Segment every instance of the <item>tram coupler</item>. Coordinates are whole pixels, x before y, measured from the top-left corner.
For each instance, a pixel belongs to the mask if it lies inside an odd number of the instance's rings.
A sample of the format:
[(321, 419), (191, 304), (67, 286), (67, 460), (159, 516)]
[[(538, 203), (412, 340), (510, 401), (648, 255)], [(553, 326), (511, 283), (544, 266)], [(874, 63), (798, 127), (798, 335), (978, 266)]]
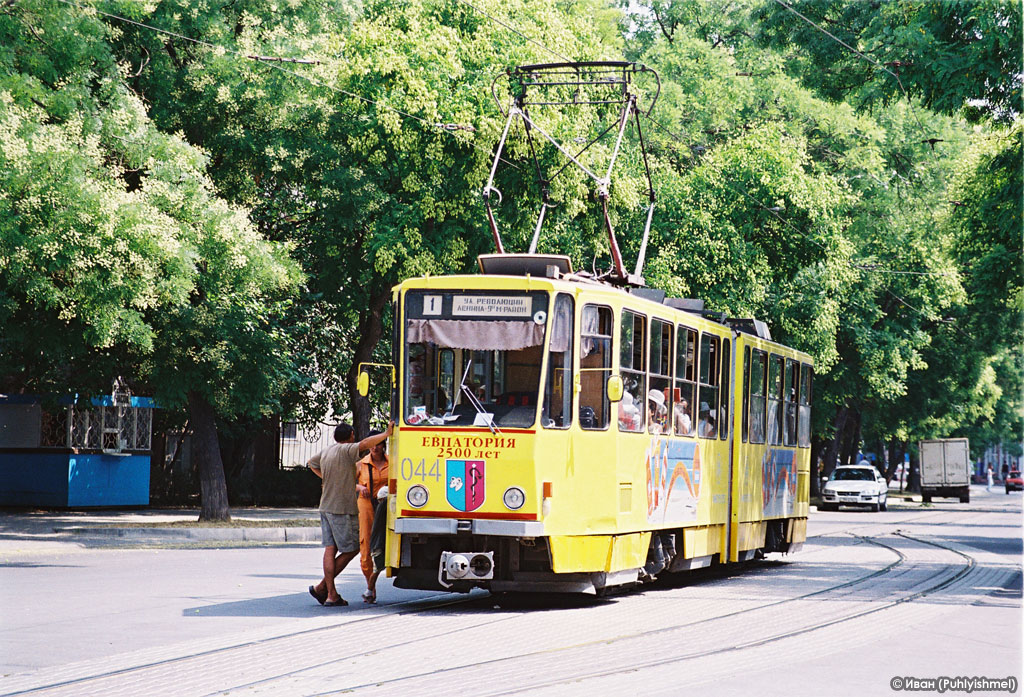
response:
[(493, 552), (452, 552), (446, 551), (441, 553), (438, 572), (438, 581), (444, 588), (450, 588), (456, 581), (481, 581), (494, 579), (494, 567)]

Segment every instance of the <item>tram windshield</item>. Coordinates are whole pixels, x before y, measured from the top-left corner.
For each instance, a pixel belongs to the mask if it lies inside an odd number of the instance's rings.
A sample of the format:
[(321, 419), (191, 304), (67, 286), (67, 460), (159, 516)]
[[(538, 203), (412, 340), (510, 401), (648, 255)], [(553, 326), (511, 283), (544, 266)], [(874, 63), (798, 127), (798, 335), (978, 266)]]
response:
[(527, 427), (534, 424), (537, 410), (543, 347), (549, 299), (546, 292), (475, 291), (410, 291), (406, 296), (403, 398), (405, 423), (414, 426), (464, 426)]

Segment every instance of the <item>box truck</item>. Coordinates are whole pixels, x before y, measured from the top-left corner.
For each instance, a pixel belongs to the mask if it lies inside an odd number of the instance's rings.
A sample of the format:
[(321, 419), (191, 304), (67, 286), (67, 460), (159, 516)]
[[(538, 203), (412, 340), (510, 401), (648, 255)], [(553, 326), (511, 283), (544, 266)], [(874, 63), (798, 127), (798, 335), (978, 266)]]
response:
[(923, 502), (930, 502), (933, 497), (949, 497), (958, 498), (963, 503), (969, 502), (970, 467), (969, 444), (967, 438), (956, 438), (919, 441), (921, 490)]

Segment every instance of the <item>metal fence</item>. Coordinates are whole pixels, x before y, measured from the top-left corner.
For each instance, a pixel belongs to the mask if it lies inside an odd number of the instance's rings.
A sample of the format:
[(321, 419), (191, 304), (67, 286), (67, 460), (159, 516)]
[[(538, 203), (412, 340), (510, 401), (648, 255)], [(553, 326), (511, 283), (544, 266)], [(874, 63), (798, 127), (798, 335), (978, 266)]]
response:
[(311, 457), (328, 446), (333, 440), (334, 425), (321, 423), (305, 428), (293, 422), (282, 422), (280, 428), (279, 444), (280, 466), (284, 469), (300, 467), (304, 467)]
[(115, 406), (99, 406), (83, 408), (70, 405), (59, 410), (42, 412), (40, 447), (92, 449), (108, 451), (147, 451), (151, 449), (152, 409), (147, 407)]

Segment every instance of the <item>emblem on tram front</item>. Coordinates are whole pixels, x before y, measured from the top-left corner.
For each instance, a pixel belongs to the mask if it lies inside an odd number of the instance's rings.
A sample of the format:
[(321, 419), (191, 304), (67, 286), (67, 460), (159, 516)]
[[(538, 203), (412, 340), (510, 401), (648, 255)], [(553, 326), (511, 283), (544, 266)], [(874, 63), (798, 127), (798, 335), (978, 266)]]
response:
[(446, 460), (446, 477), (447, 481), (446, 496), (448, 503), (457, 510), (468, 512), (476, 510), (483, 504), (485, 496), (485, 462), (480, 460)]

